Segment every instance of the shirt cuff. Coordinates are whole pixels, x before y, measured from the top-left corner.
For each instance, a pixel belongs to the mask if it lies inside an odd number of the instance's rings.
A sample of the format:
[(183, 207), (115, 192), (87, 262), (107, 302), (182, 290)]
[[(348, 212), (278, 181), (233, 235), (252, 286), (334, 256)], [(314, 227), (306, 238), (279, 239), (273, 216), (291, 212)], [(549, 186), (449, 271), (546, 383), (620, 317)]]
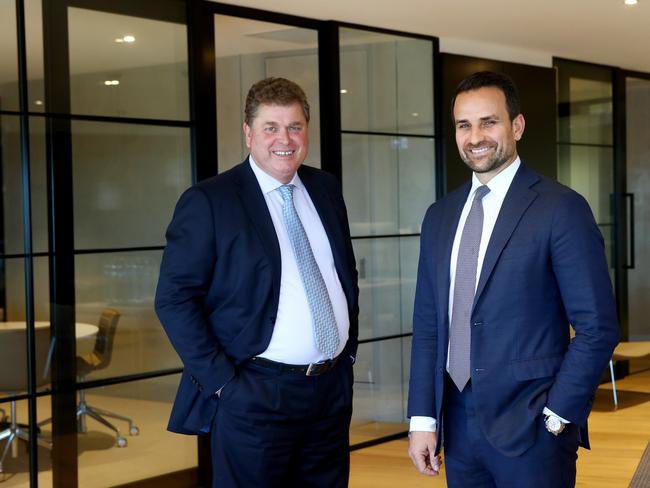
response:
[(412, 416), (410, 420), (410, 426), (409, 431), (411, 432), (415, 431), (430, 432), (436, 432), (436, 428), (437, 424), (436, 419), (431, 417), (421, 416)]
[(570, 421), (563, 418), (558, 415), (551, 410), (547, 407), (544, 407), (543, 412), (544, 415), (551, 415), (556, 417), (560, 419), (564, 424), (568, 424), (571, 423)]

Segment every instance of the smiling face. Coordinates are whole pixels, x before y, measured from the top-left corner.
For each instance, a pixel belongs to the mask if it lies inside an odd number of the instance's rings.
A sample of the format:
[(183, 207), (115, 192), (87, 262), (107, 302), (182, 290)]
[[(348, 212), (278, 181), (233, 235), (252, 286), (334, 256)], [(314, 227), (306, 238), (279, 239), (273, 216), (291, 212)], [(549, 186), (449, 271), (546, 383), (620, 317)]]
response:
[(244, 123), (243, 128), (246, 139), (246, 143), (255, 162), (262, 170), (277, 180), (285, 184), (291, 180), (307, 155), (308, 149), (308, 123), (298, 102), (287, 106), (262, 104), (258, 108), (251, 125)]
[(493, 87), (484, 87), (479, 89), (462, 92), (456, 97), (454, 108), (454, 116), (456, 141), (461, 158), (477, 175), (478, 179), (484, 184), (512, 163), (517, 158), (516, 141), (520, 140), (526, 123), (521, 113), (511, 121), (507, 109), (505, 96), (499, 88)]

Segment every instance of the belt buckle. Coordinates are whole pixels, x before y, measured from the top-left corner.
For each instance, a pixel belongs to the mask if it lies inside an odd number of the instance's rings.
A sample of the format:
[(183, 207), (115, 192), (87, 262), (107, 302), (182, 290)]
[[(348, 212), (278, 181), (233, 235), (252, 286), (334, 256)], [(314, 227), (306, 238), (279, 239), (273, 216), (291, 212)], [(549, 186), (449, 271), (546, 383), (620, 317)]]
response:
[(332, 360), (324, 360), (314, 363), (310, 363), (305, 374), (308, 376), (317, 376), (329, 370), (329, 366), (331, 365)]
[(315, 363), (310, 363), (305, 374), (307, 376), (316, 376), (320, 374), (320, 366), (323, 364), (319, 362)]

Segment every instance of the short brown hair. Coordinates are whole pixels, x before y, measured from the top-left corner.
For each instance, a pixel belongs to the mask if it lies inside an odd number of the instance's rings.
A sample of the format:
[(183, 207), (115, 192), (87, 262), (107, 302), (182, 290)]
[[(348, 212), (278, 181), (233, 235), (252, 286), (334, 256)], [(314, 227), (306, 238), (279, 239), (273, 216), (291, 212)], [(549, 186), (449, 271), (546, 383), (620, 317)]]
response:
[(270, 105), (288, 106), (298, 102), (308, 123), (310, 119), (310, 107), (305, 94), (301, 87), (288, 79), (276, 77), (269, 77), (256, 82), (250, 89), (246, 97), (245, 112), (245, 123), (250, 126), (257, 113), (259, 106), (263, 104)]
[(503, 73), (486, 71), (477, 72), (462, 80), (456, 89), (451, 102), (452, 120), (454, 120), (454, 116), (453, 112), (457, 96), (462, 93), (488, 87), (493, 87), (498, 89), (504, 94), (506, 101), (506, 105), (510, 120), (511, 121), (521, 113), (521, 104), (517, 88), (512, 79), (507, 75)]

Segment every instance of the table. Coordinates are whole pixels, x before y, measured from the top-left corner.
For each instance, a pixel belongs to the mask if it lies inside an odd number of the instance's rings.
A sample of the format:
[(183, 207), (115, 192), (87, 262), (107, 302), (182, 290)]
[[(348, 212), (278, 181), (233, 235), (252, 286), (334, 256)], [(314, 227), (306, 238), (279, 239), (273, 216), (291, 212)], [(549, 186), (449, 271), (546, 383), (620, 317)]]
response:
[[(95, 336), (99, 329), (97, 325), (79, 322), (75, 324), (75, 333), (76, 339), (86, 339)], [(26, 321), (10, 321), (8, 322), (0, 322), (0, 331), (5, 330), (26, 330)], [(50, 321), (35, 321), (35, 327), (39, 329), (42, 328), (50, 328)]]

